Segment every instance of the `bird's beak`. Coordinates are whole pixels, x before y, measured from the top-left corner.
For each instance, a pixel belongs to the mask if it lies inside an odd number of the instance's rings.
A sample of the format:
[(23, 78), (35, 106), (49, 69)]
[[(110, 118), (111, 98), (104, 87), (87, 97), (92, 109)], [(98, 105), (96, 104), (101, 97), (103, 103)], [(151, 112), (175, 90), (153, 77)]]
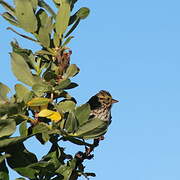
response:
[(120, 102), (118, 100), (112, 99), (112, 104), (115, 103)]

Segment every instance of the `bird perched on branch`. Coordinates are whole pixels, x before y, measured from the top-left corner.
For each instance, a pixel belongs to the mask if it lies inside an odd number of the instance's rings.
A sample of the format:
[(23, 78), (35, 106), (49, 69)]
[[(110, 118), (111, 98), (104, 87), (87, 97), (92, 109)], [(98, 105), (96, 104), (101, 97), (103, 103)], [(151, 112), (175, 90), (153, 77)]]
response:
[(101, 90), (100, 92), (95, 95), (91, 97), (87, 103), (79, 107), (76, 111), (76, 118), (78, 121), (78, 125), (79, 125), (75, 131), (72, 133), (68, 135), (72, 136), (77, 137), (84, 139), (98, 139), (102, 140), (103, 139), (103, 135), (107, 132), (109, 124), (111, 123), (111, 112), (112, 104), (117, 103), (118, 101), (112, 98), (111, 94), (105, 90)]
[(90, 118), (98, 118), (104, 121), (108, 121), (110, 125), (111, 121), (111, 112), (112, 104), (116, 103), (119, 101), (114, 99), (113, 99), (110, 93), (104, 90), (102, 90), (94, 96), (91, 97), (87, 103), (89, 103), (91, 109)]

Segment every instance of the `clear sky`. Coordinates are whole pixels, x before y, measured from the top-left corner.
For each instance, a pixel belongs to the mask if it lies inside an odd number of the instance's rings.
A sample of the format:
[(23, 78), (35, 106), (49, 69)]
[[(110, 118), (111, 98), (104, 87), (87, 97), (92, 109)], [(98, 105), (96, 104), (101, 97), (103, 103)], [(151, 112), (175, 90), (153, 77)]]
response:
[[(72, 63), (76, 63), (80, 68), (81, 72), (75, 79), (81, 86), (71, 91), (72, 95), (76, 98), (79, 104), (86, 102), (90, 97), (102, 89), (110, 91), (114, 98), (121, 101), (113, 106), (112, 113), (113, 120), (105, 139), (95, 151), (95, 159), (86, 163), (87, 170), (96, 172), (97, 177), (91, 179), (100, 180), (180, 180), (180, 63), (180, 0), (114, 0), (110, 1), (96, 0), (80, 0), (75, 7), (88, 6), (91, 10), (91, 14), (86, 20), (82, 21), (80, 25), (74, 34), (75, 37), (70, 46), (73, 52), (72, 59)], [(12, 88), (16, 82), (10, 70), (10, 60), (8, 53), (10, 50), (10, 41), (14, 38), (20, 41), (21, 39), (11, 32), (6, 30), (7, 24), (0, 17), (0, 35), (1, 39), (0, 44), (0, 81), (8, 85)], [(39, 144), (34, 143), (32, 140), (27, 143), (27, 147), (40, 155), (47, 151), (47, 147), (38, 148)], [(31, 48), (33, 43), (23, 40), (22, 45), (26, 48)], [(14, 173), (10, 173), (12, 178), (18, 177)], [(73, 146), (70, 148), (78, 148)]]

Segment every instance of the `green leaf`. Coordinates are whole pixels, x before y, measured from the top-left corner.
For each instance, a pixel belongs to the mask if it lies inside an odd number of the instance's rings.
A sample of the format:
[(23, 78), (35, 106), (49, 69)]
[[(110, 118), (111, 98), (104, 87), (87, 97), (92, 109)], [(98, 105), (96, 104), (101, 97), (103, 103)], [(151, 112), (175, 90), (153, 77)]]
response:
[(20, 177), (22, 178), (17, 178), (14, 180), (25, 180), (27, 179)]
[(21, 84), (16, 84), (15, 86), (16, 94), (16, 98), (17, 98), (19, 102), (25, 101), (29, 95), (30, 94), (30, 90), (27, 89), (29, 88), (27, 88)]
[[(45, 162), (49, 162), (47, 163), (52, 164), (54, 165), (54, 169), (56, 169), (62, 164), (64, 163), (64, 159), (66, 157), (64, 157), (65, 155), (63, 151), (64, 151), (64, 149), (59, 147), (60, 146), (56, 145), (53, 144), (50, 150), (47, 155), (43, 156), (42, 161)], [(54, 172), (56, 170), (52, 171)]]
[(72, 83), (74, 82), (70, 83), (67, 87), (64, 88), (65, 90), (74, 88), (78, 86), (78, 84), (76, 83)]
[(14, 18), (15, 17), (10, 14), (11, 13), (6, 12), (2, 14), (2, 17), (6, 20), (11, 24), (15, 26), (19, 27), (19, 25), (18, 21)]
[(19, 129), (20, 134), (22, 137), (26, 137), (28, 135), (27, 122), (28, 121), (24, 121), (20, 124)]
[(41, 96), (45, 93), (50, 92), (52, 91), (52, 87), (48, 84), (44, 83), (40, 83), (33, 85), (33, 87), (32, 88), (35, 94), (40, 97)]
[(55, 24), (56, 31), (59, 37), (60, 38), (61, 38), (63, 34), (66, 30), (68, 26), (69, 22), (70, 14), (70, 4), (68, 0), (62, 0), (62, 2), (59, 8), (58, 15), (57, 13), (56, 20), (56, 26)]
[(67, 69), (65, 74), (64, 75), (63, 74), (64, 78), (68, 78), (73, 77), (77, 74), (78, 74), (80, 70), (75, 64), (71, 64)]
[(64, 129), (65, 119), (63, 118), (59, 124), (59, 127), (57, 128)]
[(38, 171), (33, 169), (34, 168), (24, 167), (23, 166), (21, 167), (13, 168), (13, 170), (17, 172), (17, 173), (30, 179), (35, 179), (36, 177), (36, 173), (37, 175)]
[(32, 136), (27, 136), (29, 137), (15, 137), (3, 139), (0, 140), (0, 148), (4, 148), (10, 146), (24, 141), (30, 137)]
[(58, 168), (55, 172), (62, 175), (64, 180), (70, 180), (71, 175), (74, 169), (75, 169), (76, 163), (76, 159), (73, 159), (69, 161), (65, 164), (60, 166), (60, 168)]
[(10, 157), (10, 154), (3, 154), (5, 155), (0, 155), (0, 163), (2, 163), (6, 158)]
[(27, 103), (32, 99), (33, 99), (35, 95), (33, 91), (31, 91), (27, 94), (28, 95), (24, 97), (24, 102)]
[(70, 79), (64, 79), (66, 80), (62, 80), (56, 87), (55, 85), (55, 90), (62, 90), (66, 88), (66, 87), (70, 85), (71, 82)]
[(78, 120), (78, 122), (80, 126), (87, 121), (88, 121), (89, 117), (89, 115), (91, 111), (89, 104), (86, 104), (82, 105), (76, 108), (75, 113), (75, 115)]
[(50, 173), (53, 177), (53, 173), (55, 170), (53, 164), (54, 163), (43, 161), (41, 160), (40, 162), (29, 165), (29, 167), (40, 171), (40, 173), (42, 176), (46, 174), (50, 175)]
[(5, 161), (2, 161), (0, 164), (0, 180), (9, 180), (9, 172), (7, 167)]
[(51, 130), (50, 129), (49, 125), (46, 124), (46, 123), (40, 122), (42, 123), (38, 123), (35, 127), (34, 125), (33, 132), (33, 134), (44, 133), (49, 133), (47, 132)]
[(38, 0), (30, 0), (34, 11), (36, 11), (38, 3)]
[(79, 0), (71, 0), (71, 12), (73, 10), (74, 6), (74, 4)]
[(35, 53), (37, 55), (54, 55), (50, 52), (45, 50), (40, 50)]
[(38, 43), (38, 41), (30, 37), (23, 34), (19, 33), (12, 28), (10, 27), (8, 27), (7, 30), (10, 30), (20, 36), (24, 38), (35, 42)]
[(4, 104), (0, 105), (0, 115), (1, 117), (7, 114), (9, 115), (13, 115), (18, 113), (20, 111), (19, 108), (20, 105), (18, 104), (11, 103), (13, 104), (7, 103), (9, 104)]
[(43, 75), (44, 79), (47, 81), (51, 81), (51, 84), (54, 85), (56, 84), (56, 81), (55, 80), (57, 76), (58, 75), (54, 74), (56, 73), (50, 70), (48, 70), (44, 72)]
[(46, 24), (48, 19), (48, 15), (45, 10), (41, 9), (39, 9), (36, 15), (37, 19), (40, 24), (40, 26), (42, 26), (43, 28), (44, 24)]
[(104, 135), (107, 131), (107, 126), (108, 128), (107, 124), (104, 123), (104, 124), (105, 125), (100, 128), (95, 129), (97, 130), (93, 130), (89, 132), (88, 133), (83, 135), (83, 139), (96, 139)]
[(19, 22), (21, 27), (28, 32), (34, 33), (37, 29), (37, 20), (33, 10), (32, 3), (28, 0), (15, 0), (16, 10), (16, 16)]
[(34, 98), (26, 104), (29, 104), (27, 105), (31, 107), (42, 106), (47, 105), (51, 100), (51, 99), (38, 97), (36, 98)]
[(80, 22), (80, 18), (76, 20), (76, 21), (68, 32), (66, 33), (65, 38), (69, 36), (76, 28)]
[(74, 36), (69, 36), (71, 37), (68, 37), (62, 45), (62, 47), (64, 47), (70, 42), (73, 37), (74, 39)]
[(16, 128), (16, 124), (14, 120), (10, 119), (0, 119), (0, 138), (5, 136), (9, 136), (13, 134), (15, 132)]
[(31, 121), (35, 120), (23, 114), (17, 114), (13, 116), (10, 117), (15, 120), (16, 124), (17, 125), (18, 125), (23, 122), (26, 121)]
[[(4, 138), (3, 140), (3, 137), (0, 141), (0, 149), (3, 148), (11, 147), (13, 145), (18, 144), (35, 135), (36, 135), (37, 132), (38, 134), (38, 130), (35, 130), (34, 133), (28, 136), (24, 137), (21, 136), (17, 137)], [(42, 131), (42, 127), (40, 130)]]
[(46, 12), (49, 12), (55, 20), (56, 15), (52, 8), (44, 1), (42, 0), (38, 2), (38, 5), (46, 10), (48, 11)]
[(52, 18), (50, 17), (48, 17), (47, 13), (42, 9), (40, 9), (37, 14), (37, 18), (40, 24), (40, 26), (37, 36), (38, 39), (43, 46), (48, 48), (50, 45), (50, 35), (53, 28)]
[(48, 133), (47, 135), (47, 132), (43, 133), (42, 134), (42, 138), (45, 144), (47, 141), (49, 141), (50, 137)]
[(74, 114), (75, 113), (69, 112), (68, 117), (66, 120), (65, 126), (65, 130), (66, 129), (68, 133), (72, 133), (76, 131), (78, 126), (78, 123)]
[(15, 41), (11, 41), (11, 45), (14, 52), (25, 57), (28, 57), (31, 53), (32, 55), (32, 51), (31, 50), (20, 47), (19, 42), (18, 44), (17, 40), (13, 40)]
[(46, 31), (48, 30), (44, 28), (40, 28), (38, 34), (38, 40), (40, 41), (41, 45), (42, 45), (47, 48), (50, 47), (50, 36), (48, 31)]
[(15, 9), (10, 5), (6, 2), (2, 0), (0, 0), (0, 3), (10, 14), (15, 15)]
[(75, 14), (71, 16), (69, 22), (69, 26), (78, 21), (79, 20), (84, 19), (88, 16), (90, 12), (89, 8), (83, 7), (79, 9)]
[(57, 34), (58, 33), (54, 32), (53, 43), (54, 43), (54, 47), (59, 47), (60, 43), (60, 39)]
[(88, 147), (93, 146), (91, 144), (87, 143), (86, 142), (76, 138), (72, 137), (70, 137), (66, 136), (65, 138), (64, 136), (64, 139), (69, 141), (77, 145), (84, 146), (90, 146)]
[(9, 101), (8, 100), (7, 95), (10, 91), (11, 90), (7, 87), (9, 86), (4, 85), (6, 84), (0, 83), (0, 105), (2, 101), (3, 102)]
[(77, 18), (84, 19), (88, 17), (86, 16), (88, 16), (90, 12), (89, 8), (83, 7), (81, 8), (80, 8), (76, 14)]
[(6, 149), (6, 152), (12, 156), (8, 158), (7, 157), (7, 162), (10, 167), (21, 175), (27, 177), (31, 179), (35, 179), (36, 175), (36, 174), (38, 171), (34, 169), (28, 167), (30, 164), (38, 162), (37, 158), (36, 158), (35, 154), (32, 153), (28, 151), (25, 147), (23, 143), (19, 143), (21, 144), (16, 144)]
[(12, 58), (11, 62), (12, 70), (17, 79), (22, 82), (30, 86), (34, 86), (32, 85), (35, 84), (35, 80), (33, 76), (27, 63), (26, 63), (24, 58), (18, 54), (13, 52), (12, 54), (11, 52), (11, 58)]
[(68, 26), (72, 25), (73, 23), (77, 21), (77, 16), (76, 15), (77, 11), (75, 14), (70, 17), (69, 21), (69, 25)]
[(85, 123), (81, 125), (73, 135), (73, 136), (80, 137), (84, 139), (92, 139), (97, 138), (105, 134), (107, 130), (109, 123), (101, 120), (101, 119), (94, 118), (94, 119), (89, 120), (85, 122)]
[(61, 0), (53, 0), (56, 4), (60, 4), (61, 2)]
[(67, 100), (60, 102), (56, 107), (58, 108), (56, 109), (60, 111), (61, 112), (65, 112), (63, 113), (73, 111), (75, 107), (75, 103), (73, 101), (69, 100)]

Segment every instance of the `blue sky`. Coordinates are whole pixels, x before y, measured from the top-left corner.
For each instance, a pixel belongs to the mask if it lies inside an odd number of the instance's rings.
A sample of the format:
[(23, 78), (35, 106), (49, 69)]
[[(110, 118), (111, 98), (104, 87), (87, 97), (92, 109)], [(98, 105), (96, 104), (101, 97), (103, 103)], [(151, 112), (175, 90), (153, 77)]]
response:
[[(89, 17), (81, 23), (74, 34), (75, 37), (70, 46), (73, 52), (72, 59), (72, 63), (76, 63), (80, 68), (81, 72), (74, 80), (81, 85), (70, 92), (77, 100), (79, 104), (86, 102), (90, 97), (102, 89), (110, 91), (114, 98), (120, 100), (119, 104), (115, 104), (112, 110), (113, 121), (106, 136), (105, 140), (101, 142), (101, 146), (95, 150), (95, 159), (86, 163), (86, 170), (96, 172), (97, 177), (91, 179), (104, 180), (114, 179), (121, 180), (180, 180), (180, 145), (179, 141), (180, 133), (180, 61), (180, 1), (176, 0), (153, 0), (149, 1), (137, 0), (128, 0), (124, 1), (120, 0), (106, 1), (98, 0), (94, 1), (84, 0), (79, 0), (76, 7), (86, 6), (91, 9), (91, 13)], [(1, 24), (0, 28), (1, 36), (0, 47), (1, 51), (0, 56), (0, 81), (8, 85), (12, 88), (16, 82), (10, 70), (10, 59), (8, 55), (10, 51), (10, 41), (14, 38), (20, 41), (21, 39), (11, 32), (6, 30), (7, 24), (0, 18)], [(48, 145), (44, 147), (36, 143), (31, 140), (26, 145), (33, 151), (38, 153), (40, 158), (42, 153), (47, 151)], [(33, 44), (23, 39), (22, 44), (25, 48), (36, 48)], [(11, 171), (12, 180), (16, 177)], [(71, 146), (74, 151), (78, 147)]]

